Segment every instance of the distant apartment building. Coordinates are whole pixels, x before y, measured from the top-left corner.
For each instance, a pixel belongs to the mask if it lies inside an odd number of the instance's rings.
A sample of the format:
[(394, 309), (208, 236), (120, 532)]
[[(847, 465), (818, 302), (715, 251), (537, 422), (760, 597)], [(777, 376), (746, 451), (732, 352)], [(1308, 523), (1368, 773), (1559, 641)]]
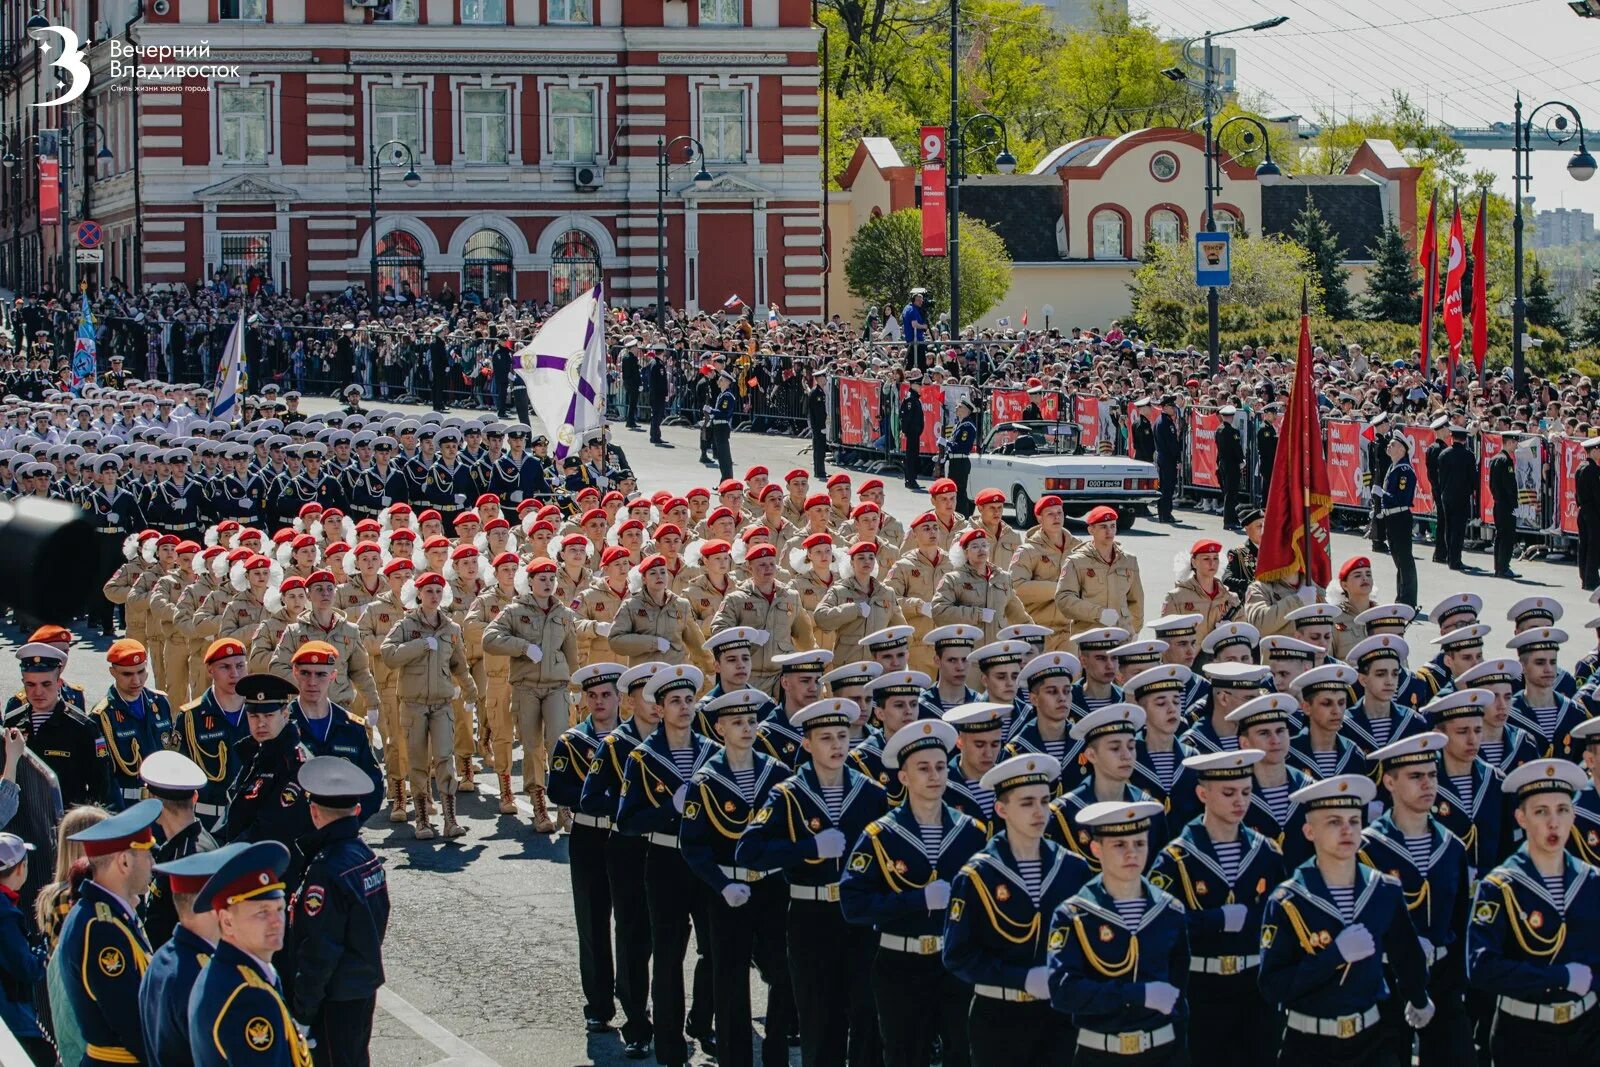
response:
[(1596, 241), (1596, 215), (1592, 212), (1561, 207), (1549, 210), (1540, 210), (1535, 213), (1534, 222), (1533, 247), (1537, 249), (1559, 247)]

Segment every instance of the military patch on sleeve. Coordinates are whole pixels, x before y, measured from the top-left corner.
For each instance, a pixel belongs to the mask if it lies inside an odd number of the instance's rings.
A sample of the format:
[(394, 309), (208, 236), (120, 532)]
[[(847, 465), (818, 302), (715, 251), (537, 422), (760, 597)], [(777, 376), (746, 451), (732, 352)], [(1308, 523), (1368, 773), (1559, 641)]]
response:
[(557, 757), (552, 763), (553, 769), (557, 771), (565, 771), (567, 764), (567, 760), (563, 757)]
[(1049, 940), (1049, 949), (1053, 951), (1058, 950), (1064, 947), (1067, 941), (1067, 932), (1065, 928), (1059, 928), (1051, 932)]
[(1483, 925), (1490, 925), (1496, 920), (1500, 907), (1499, 903), (1485, 900), (1478, 903), (1475, 907), (1473, 913), (1473, 922)]
[(301, 900), (302, 908), (306, 916), (311, 917), (318, 915), (323, 908), (325, 901), (325, 888), (320, 885), (312, 885), (307, 888), (302, 895)]
[(959, 898), (952, 901), (949, 908), (948, 917), (950, 921), (957, 922), (961, 920), (965, 902)]
[(116, 978), (121, 976), (126, 968), (126, 961), (121, 951), (114, 947), (106, 947), (97, 954), (97, 962), (101, 970), (107, 977)]
[(252, 1018), (244, 1025), (244, 1034), (245, 1042), (252, 1051), (259, 1052), (264, 1052), (271, 1048), (275, 1040), (275, 1034), (271, 1024), (265, 1017), (257, 1016)]
[(686, 819), (694, 820), (698, 816), (700, 809), (699, 803), (694, 802), (689, 802), (685, 807), (683, 814)]
[(849, 862), (849, 869), (854, 872), (860, 873), (866, 871), (870, 865), (870, 857), (863, 853), (853, 853)]
[(755, 823), (762, 824), (769, 820), (772, 812), (772, 808), (764, 807), (755, 814)]
[(1260, 941), (1261, 947), (1264, 949), (1270, 949), (1276, 936), (1276, 925), (1263, 925), (1261, 930)]
[(1171, 884), (1171, 880), (1169, 876), (1158, 872), (1154, 872), (1149, 875), (1149, 879), (1152, 885), (1163, 890), (1168, 889)]

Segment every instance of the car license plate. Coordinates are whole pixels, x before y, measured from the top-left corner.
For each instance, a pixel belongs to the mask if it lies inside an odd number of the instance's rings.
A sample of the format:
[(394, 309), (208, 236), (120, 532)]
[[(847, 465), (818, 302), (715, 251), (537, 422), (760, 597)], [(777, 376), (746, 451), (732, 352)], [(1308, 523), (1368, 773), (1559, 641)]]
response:
[(1120, 489), (1124, 487), (1123, 479), (1090, 479), (1086, 481), (1086, 487), (1092, 489)]

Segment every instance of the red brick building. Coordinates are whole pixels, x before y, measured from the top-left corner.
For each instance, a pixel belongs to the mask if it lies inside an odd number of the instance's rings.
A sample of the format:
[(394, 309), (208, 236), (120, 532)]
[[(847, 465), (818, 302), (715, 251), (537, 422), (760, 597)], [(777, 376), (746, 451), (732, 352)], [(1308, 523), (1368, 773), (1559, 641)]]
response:
[[(95, 162), (79, 128), (69, 201), (75, 219), (85, 210), (105, 228), (107, 275), (148, 284), (198, 282), (220, 271), (268, 271), (281, 292), (328, 291), (367, 281), (369, 267), (368, 164), (370, 146), (399, 139), (411, 148), (421, 183), (408, 189), (402, 149), (382, 154), (378, 206), (381, 285), (559, 299), (601, 280), (614, 302), (638, 307), (655, 301), (658, 137), (695, 136), (704, 146), (712, 183), (700, 189), (680, 144), (669, 176), (666, 209), (668, 292), (674, 306), (716, 307), (734, 293), (755, 306), (774, 300), (790, 315), (820, 315), (822, 290), (817, 43), (807, 0), (144, 0), (142, 16), (132, 0), (46, 0), (43, 13), (53, 22), (72, 22), (89, 45), (90, 89), (72, 110), (74, 124), (91, 117), (108, 136), (113, 159)], [(33, 144), (23, 144), (20, 213), (0, 234), (14, 247), (0, 268), (26, 285), (51, 276), (60, 242), (53, 226), (39, 227)], [(42, 112), (41, 126), (59, 125), (58, 109), (25, 107), (38, 98), (38, 48), (23, 29), (24, 4), (6, 5), (6, 114)], [(138, 86), (112, 63), (129, 39), (141, 46), (177, 48), (176, 62), (230, 67), (227, 73)]]

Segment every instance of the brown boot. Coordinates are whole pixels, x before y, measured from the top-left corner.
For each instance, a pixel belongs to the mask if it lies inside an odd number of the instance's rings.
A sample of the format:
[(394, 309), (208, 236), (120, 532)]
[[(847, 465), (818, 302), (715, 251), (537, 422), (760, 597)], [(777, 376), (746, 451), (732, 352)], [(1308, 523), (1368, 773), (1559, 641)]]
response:
[(475, 767), (472, 755), (458, 757), (458, 792), (477, 793), (477, 785), (475, 779)]
[(404, 782), (400, 780), (391, 780), (389, 784), (389, 798), (391, 806), (389, 814), (389, 821), (396, 823), (403, 823), (408, 821)]
[(446, 794), (442, 798), (443, 822), (443, 836), (448, 839), (465, 835), (466, 831), (456, 820), (455, 802), (456, 798), (454, 794)]
[(546, 834), (555, 832), (557, 826), (550, 817), (546, 803), (545, 787), (540, 785), (534, 785), (531, 792), (532, 804), (534, 809), (533, 828), (537, 833)]
[(419, 840), (431, 840), (436, 836), (436, 832), (429, 819), (429, 806), (426, 796), (415, 798), (414, 831), (415, 838)]
[(501, 814), (515, 814), (517, 809), (512, 790), (510, 773), (500, 773), (498, 777), (500, 796), (499, 810)]

